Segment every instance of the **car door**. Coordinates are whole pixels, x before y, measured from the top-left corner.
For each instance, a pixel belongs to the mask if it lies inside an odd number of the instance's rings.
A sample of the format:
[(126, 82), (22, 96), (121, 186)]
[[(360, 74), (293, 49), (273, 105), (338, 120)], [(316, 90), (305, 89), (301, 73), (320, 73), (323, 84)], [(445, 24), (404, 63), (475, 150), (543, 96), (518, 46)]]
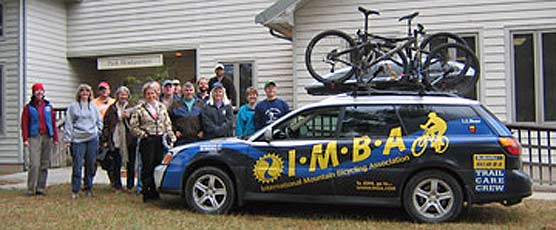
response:
[(252, 176), (250, 184), (255, 186), (253, 190), (258, 192), (273, 193), (316, 195), (333, 195), (334, 166), (337, 160), (335, 156), (325, 157), (327, 146), (332, 146), (336, 139), (337, 121), (341, 110), (337, 107), (324, 107), (311, 109), (297, 113), (282, 121), (267, 128), (272, 129), (272, 140), (266, 140), (263, 136), (253, 142), (256, 161), (250, 169)]
[(335, 180), (336, 194), (340, 196), (363, 196), (367, 197), (378, 196), (395, 196), (396, 187), (394, 181), (395, 180), (389, 172), (389, 166), (408, 160), (405, 156), (404, 150), (406, 149), (401, 138), (402, 134), (401, 125), (394, 106), (392, 105), (354, 105), (352, 106), (347, 106), (343, 115), (339, 123), (339, 138), (338, 142), (342, 164), (337, 167)]

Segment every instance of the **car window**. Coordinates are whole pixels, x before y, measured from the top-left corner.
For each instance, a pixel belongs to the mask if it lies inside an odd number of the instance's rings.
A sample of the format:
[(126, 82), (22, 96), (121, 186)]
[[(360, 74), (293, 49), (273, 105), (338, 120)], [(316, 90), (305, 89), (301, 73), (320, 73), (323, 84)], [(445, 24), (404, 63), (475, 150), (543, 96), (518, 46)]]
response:
[(274, 139), (311, 139), (332, 138), (336, 138), (337, 122), (338, 118), (341, 111), (341, 107), (329, 107), (323, 108), (314, 109), (302, 112), (278, 125), (273, 132)]
[(340, 137), (374, 136), (388, 136), (391, 129), (400, 126), (400, 122), (396, 113), (394, 106), (382, 105), (360, 105), (356, 106), (352, 106), (346, 107), (344, 116), (340, 125), (341, 129), (339, 133)]
[[(429, 118), (429, 113), (434, 112), (439, 117), (451, 126), (456, 127), (473, 124), (480, 125), (485, 124), (479, 116), (471, 106), (451, 105), (401, 105), (399, 108), (399, 114), (402, 119), (404, 127), (403, 129), (406, 134), (412, 134), (422, 130), (421, 125), (426, 123)], [(450, 129), (452, 134), (467, 134), (469, 133), (468, 129)]]

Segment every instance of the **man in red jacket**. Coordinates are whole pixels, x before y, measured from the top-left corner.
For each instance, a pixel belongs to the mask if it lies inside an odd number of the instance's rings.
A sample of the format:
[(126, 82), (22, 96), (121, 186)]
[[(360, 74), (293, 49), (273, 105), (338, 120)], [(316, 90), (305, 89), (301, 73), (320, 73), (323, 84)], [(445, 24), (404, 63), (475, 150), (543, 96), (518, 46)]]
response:
[(58, 144), (58, 132), (56, 124), (56, 117), (52, 106), (49, 101), (44, 99), (45, 92), (44, 87), (41, 83), (35, 83), (32, 87), (32, 96), (30, 101), (24, 108), (22, 113), (21, 124), (22, 136), (25, 147), (29, 148), (29, 159), (28, 184), (27, 196), (40, 195), (45, 195), (46, 183), (48, 173), (47, 170), (49, 166), (50, 155), (52, 144)]

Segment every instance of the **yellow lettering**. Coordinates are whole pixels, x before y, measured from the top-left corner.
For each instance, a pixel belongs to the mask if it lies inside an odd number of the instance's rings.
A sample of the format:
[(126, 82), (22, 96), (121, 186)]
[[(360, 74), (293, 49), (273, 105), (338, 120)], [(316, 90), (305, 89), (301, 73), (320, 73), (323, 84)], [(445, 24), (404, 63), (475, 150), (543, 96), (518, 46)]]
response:
[(392, 148), (397, 147), (400, 151), (404, 151), (406, 148), (402, 136), (402, 132), (401, 127), (399, 127), (391, 129), (389, 136), (387, 139), (386, 143), (384, 148), (383, 155), (389, 155)]
[(370, 143), (371, 143), (371, 139), (367, 136), (362, 136), (364, 137), (355, 137), (353, 141), (353, 147), (352, 162), (358, 162), (362, 161), (366, 159), (370, 156), (371, 152)]
[(335, 141), (331, 141), (333, 142), (328, 143), (324, 155), (323, 154), (323, 146), (322, 144), (314, 145), (312, 151), (311, 157), (311, 161), (309, 167), (309, 172), (313, 172), (316, 171), (316, 165), (318, 161), (319, 168), (324, 169), (328, 168), (329, 161), (331, 160), (332, 162), (332, 166), (336, 166), (340, 164), (339, 163), (337, 155), (337, 142)]
[(293, 177), (295, 176), (296, 158), (296, 151), (295, 149), (288, 151), (288, 175), (289, 177)]

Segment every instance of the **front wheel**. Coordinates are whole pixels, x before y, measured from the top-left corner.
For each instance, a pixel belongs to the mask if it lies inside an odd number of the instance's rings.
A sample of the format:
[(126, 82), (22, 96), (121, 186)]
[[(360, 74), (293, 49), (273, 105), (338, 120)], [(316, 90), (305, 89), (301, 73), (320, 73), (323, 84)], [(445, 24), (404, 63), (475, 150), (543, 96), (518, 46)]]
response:
[(318, 34), (310, 41), (306, 49), (305, 56), (305, 62), (307, 70), (314, 79), (325, 84), (334, 83), (342, 83), (353, 75), (355, 71), (353, 64), (356, 54), (355, 48), (356, 44), (354, 40), (350, 36), (343, 32), (335, 30), (329, 30)]
[(431, 51), (423, 65), (423, 73), (425, 85), (428, 89), (441, 92), (453, 93), (462, 96), (466, 94), (473, 89), (479, 77), (480, 71), (479, 61), (473, 51), (466, 46), (455, 43), (446, 43), (437, 47)]
[(235, 191), (232, 180), (230, 178), (225, 172), (218, 168), (212, 167), (202, 167), (193, 172), (186, 181), (185, 194), (186, 201), (189, 207), (198, 212), (210, 214), (223, 214), (228, 212), (232, 207), (235, 196)]
[(418, 222), (435, 223), (452, 220), (459, 216), (462, 210), (463, 204), (463, 193), (460, 185), (453, 177), (446, 173), (438, 170), (427, 170), (419, 173), (410, 179), (406, 185), (403, 194), (403, 205), (405, 210), (413, 220)]

